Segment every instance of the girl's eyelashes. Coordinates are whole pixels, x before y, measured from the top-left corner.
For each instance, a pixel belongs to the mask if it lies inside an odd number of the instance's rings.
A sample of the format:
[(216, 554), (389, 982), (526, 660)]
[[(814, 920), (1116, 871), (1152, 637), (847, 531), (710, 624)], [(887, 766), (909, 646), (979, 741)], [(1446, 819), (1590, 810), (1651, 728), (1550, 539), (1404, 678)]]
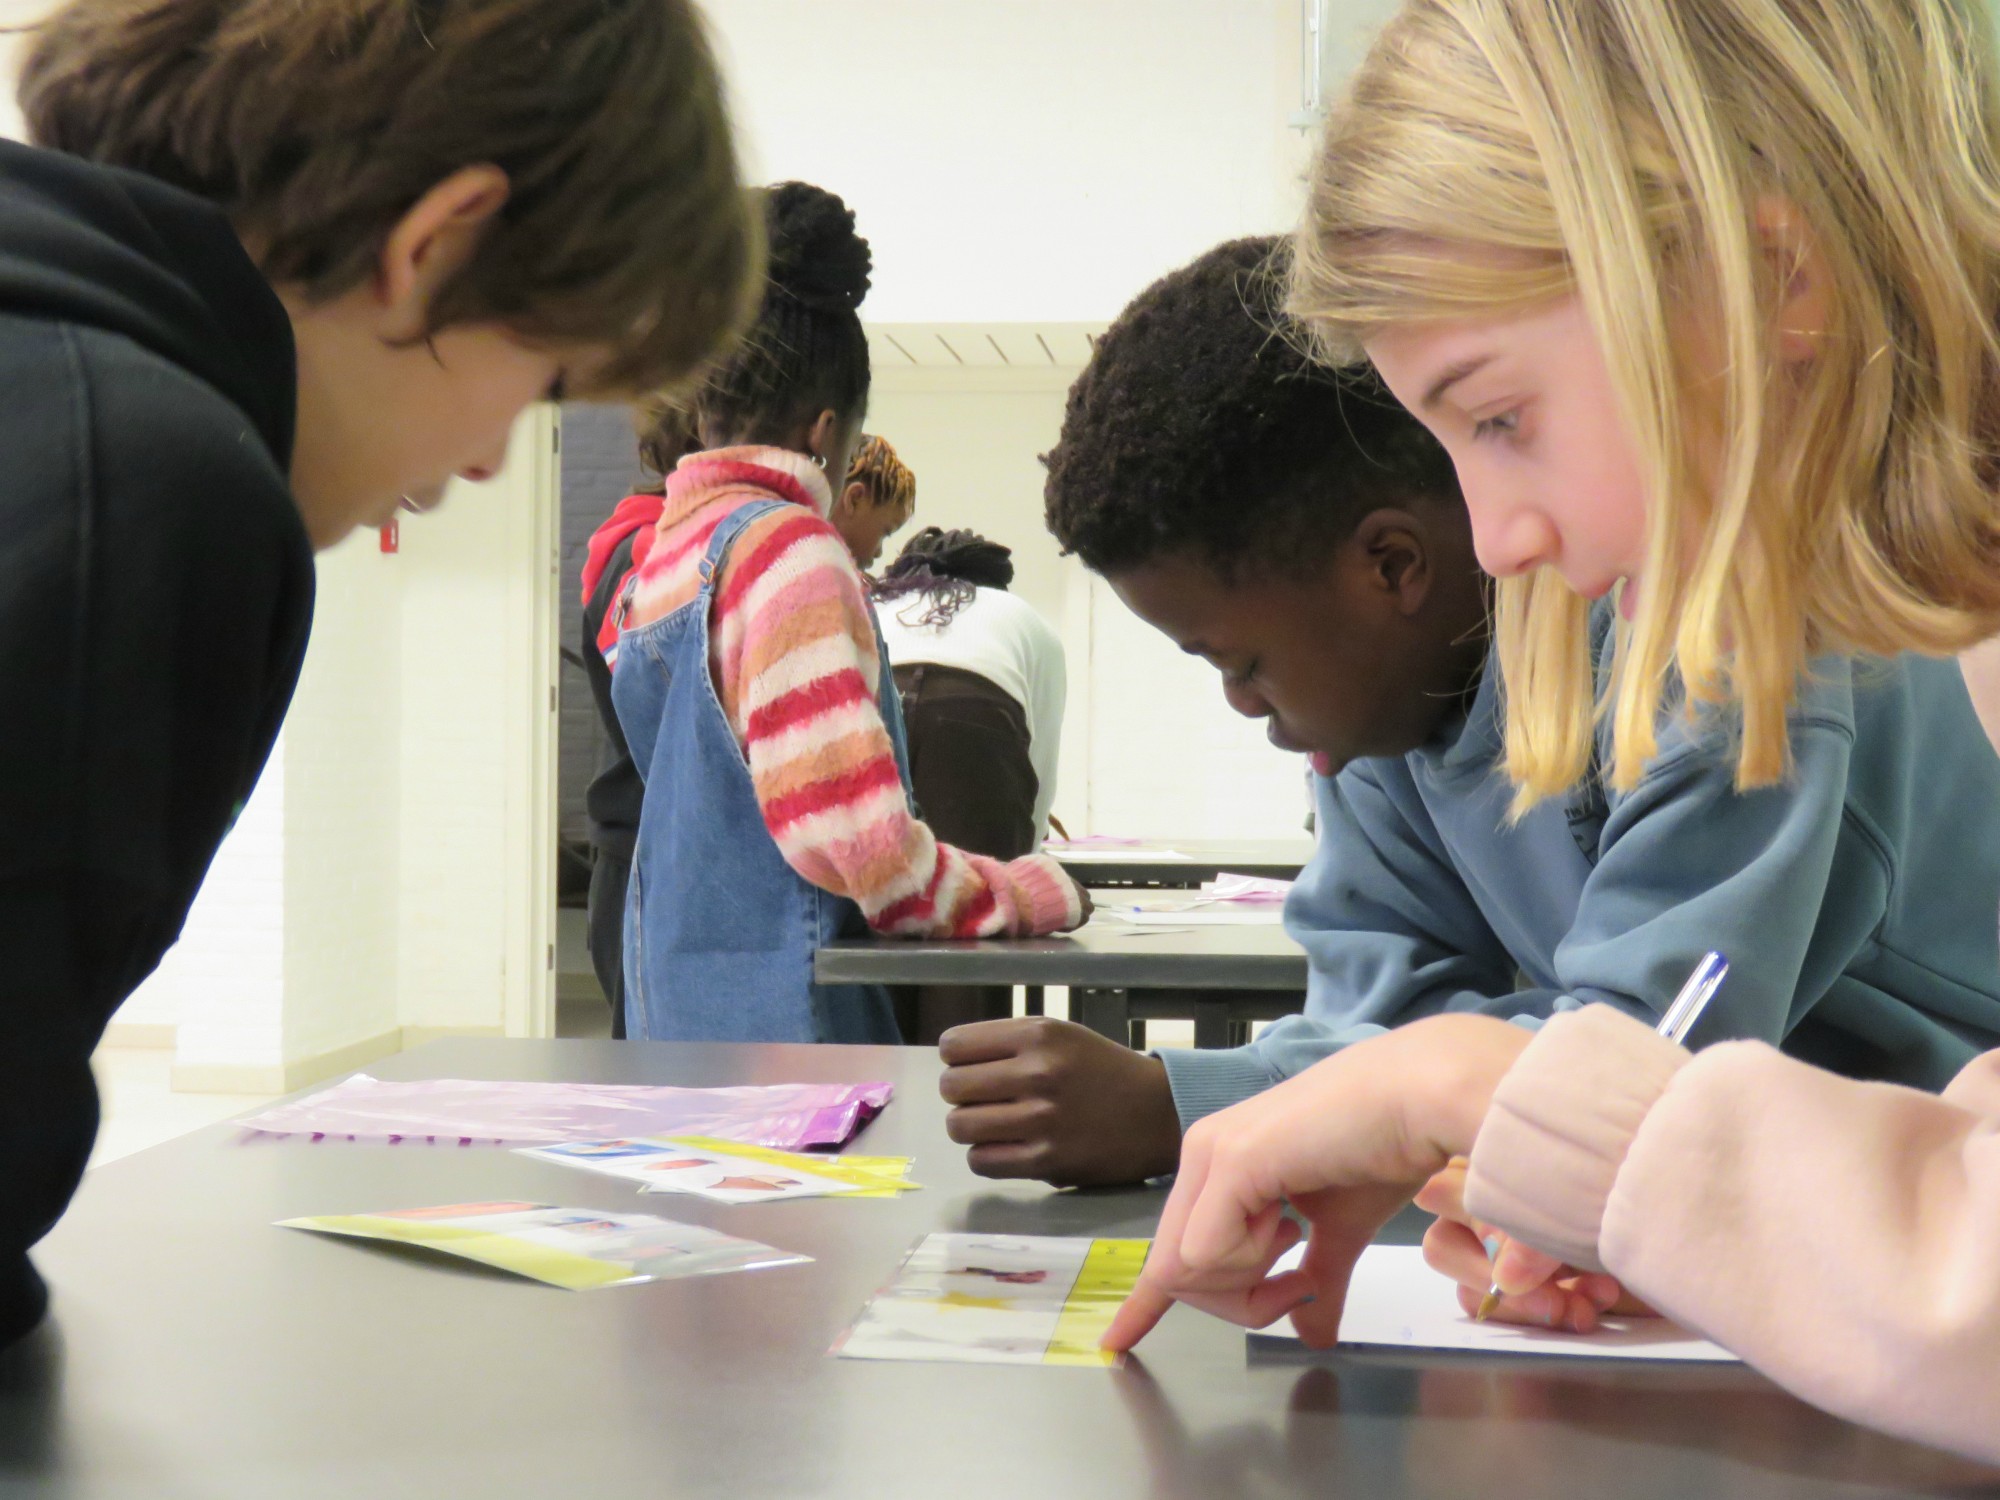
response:
[(1519, 428), (1519, 411), (1517, 409), (1496, 416), (1480, 420), (1474, 424), (1473, 435), (1475, 441), (1500, 436), (1507, 436), (1516, 433)]

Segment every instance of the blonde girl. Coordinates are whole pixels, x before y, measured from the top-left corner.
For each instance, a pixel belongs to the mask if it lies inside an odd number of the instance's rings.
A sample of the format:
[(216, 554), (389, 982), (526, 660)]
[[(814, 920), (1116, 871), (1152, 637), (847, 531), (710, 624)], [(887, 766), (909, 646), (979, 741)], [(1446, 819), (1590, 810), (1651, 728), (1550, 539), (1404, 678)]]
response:
[[(1500, 579), (1498, 628), (1507, 707), (1504, 762), (1522, 810), (1588, 776), (1596, 719), (1609, 718), (1611, 787), (1637, 786), (1665, 712), (1726, 715), (1737, 733), (1736, 785), (1747, 793), (1783, 780), (1798, 692), (1822, 653), (1954, 653), (2000, 630), (2000, 308), (2000, 111), (1989, 17), (1947, 0), (1410, 0), (1383, 32), (1327, 126), (1296, 259), (1293, 304), (1330, 358), (1369, 361), (1455, 458), (1483, 565)], [(1754, 1043), (1727, 1043), (1690, 1058), (1617, 1011), (1590, 1006), (1529, 1034), (1479, 1017), (1445, 1017), (1357, 1047), (1192, 1132), (1146, 1284), (1112, 1336), (1129, 1345), (1177, 1295), (1243, 1321), (1265, 1321), (1315, 1293), (1307, 1330), (1330, 1342), (1351, 1258), (1379, 1222), (1458, 1152), (1471, 1152), (1466, 1179), (1431, 1181), (1426, 1201), (1517, 1237), (1491, 1264), (1470, 1228), (1441, 1224), (1428, 1250), (1473, 1301), (1495, 1275), (1510, 1294), (1502, 1314), (1584, 1327), (1624, 1288), (1734, 1348), (1803, 1395), (1852, 1417), (1992, 1458), (2000, 1451), (2000, 1053), (1977, 1061), (1942, 1097), (1836, 1079)], [(1622, 638), (1607, 682), (1595, 681), (1586, 644), (1590, 601), (1616, 592)], [(1275, 1206), (1289, 1197), (1315, 1225), (1304, 1271), (1266, 1279), (1288, 1238)]]

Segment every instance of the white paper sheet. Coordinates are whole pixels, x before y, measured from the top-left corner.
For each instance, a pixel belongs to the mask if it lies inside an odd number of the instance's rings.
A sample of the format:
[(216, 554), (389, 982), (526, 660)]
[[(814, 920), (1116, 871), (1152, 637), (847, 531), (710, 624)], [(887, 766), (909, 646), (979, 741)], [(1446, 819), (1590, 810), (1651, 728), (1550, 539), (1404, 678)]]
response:
[[(1356, 1266), (1340, 1328), (1340, 1344), (1548, 1356), (1708, 1362), (1740, 1362), (1726, 1350), (1663, 1319), (1606, 1319), (1598, 1332), (1581, 1335), (1491, 1321), (1479, 1324), (1459, 1306), (1454, 1284), (1424, 1264), (1420, 1247), (1375, 1245), (1364, 1251)], [(1297, 1340), (1289, 1318), (1251, 1335), (1253, 1339)], [(1299, 1264), (1302, 1246), (1278, 1262), (1282, 1270)]]
[(1117, 863), (1121, 864), (1158, 862), (1171, 863), (1193, 863), (1193, 856), (1171, 849), (1147, 847), (1108, 848), (1102, 847), (1077, 848), (1058, 845), (1048, 845), (1042, 851), (1063, 863)]
[(1092, 919), (1113, 926), (1215, 926), (1234, 925), (1277, 926), (1283, 921), (1280, 908), (1189, 903), (1179, 906), (1130, 906), (1097, 901), (1093, 892), (1094, 911)]
[(546, 1147), (517, 1148), (518, 1155), (638, 1182), (650, 1192), (687, 1194), (722, 1203), (739, 1204), (862, 1192), (862, 1186), (796, 1170), (779, 1169), (766, 1162), (688, 1146), (669, 1140), (616, 1140), (570, 1142)]
[(913, 1249), (892, 1280), (871, 1301), (831, 1351), (843, 1358), (1097, 1367), (1116, 1366), (1122, 1357), (1103, 1352), (1098, 1343), (1140, 1274), (1150, 1242), (1144, 1240), (931, 1233)]

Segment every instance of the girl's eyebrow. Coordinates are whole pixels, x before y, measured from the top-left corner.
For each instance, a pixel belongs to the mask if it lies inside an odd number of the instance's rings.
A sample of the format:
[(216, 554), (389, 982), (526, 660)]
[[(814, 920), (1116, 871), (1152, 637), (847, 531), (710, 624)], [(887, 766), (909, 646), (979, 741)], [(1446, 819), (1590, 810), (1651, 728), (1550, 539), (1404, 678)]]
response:
[(1488, 352), (1463, 359), (1448, 367), (1432, 384), (1422, 399), (1420, 406), (1426, 412), (1431, 412), (1449, 389), (1492, 362), (1495, 356)]

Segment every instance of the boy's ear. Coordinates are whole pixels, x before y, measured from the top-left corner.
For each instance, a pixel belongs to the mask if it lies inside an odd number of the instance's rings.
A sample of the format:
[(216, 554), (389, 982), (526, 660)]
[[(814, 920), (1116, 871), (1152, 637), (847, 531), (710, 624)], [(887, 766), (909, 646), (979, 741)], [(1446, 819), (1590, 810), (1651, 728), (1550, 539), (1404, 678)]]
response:
[(428, 190), (391, 229), (376, 263), (375, 290), (383, 308), (404, 337), (417, 338), (428, 326), (428, 310), (439, 289), (471, 259), (489, 225), (508, 200), (511, 186), (506, 173), (493, 164), (479, 164), (459, 169)]
[(1393, 507), (1370, 512), (1357, 526), (1351, 542), (1364, 560), (1370, 584), (1390, 600), (1398, 612), (1409, 617), (1422, 609), (1435, 578), (1422, 527), (1410, 513)]

